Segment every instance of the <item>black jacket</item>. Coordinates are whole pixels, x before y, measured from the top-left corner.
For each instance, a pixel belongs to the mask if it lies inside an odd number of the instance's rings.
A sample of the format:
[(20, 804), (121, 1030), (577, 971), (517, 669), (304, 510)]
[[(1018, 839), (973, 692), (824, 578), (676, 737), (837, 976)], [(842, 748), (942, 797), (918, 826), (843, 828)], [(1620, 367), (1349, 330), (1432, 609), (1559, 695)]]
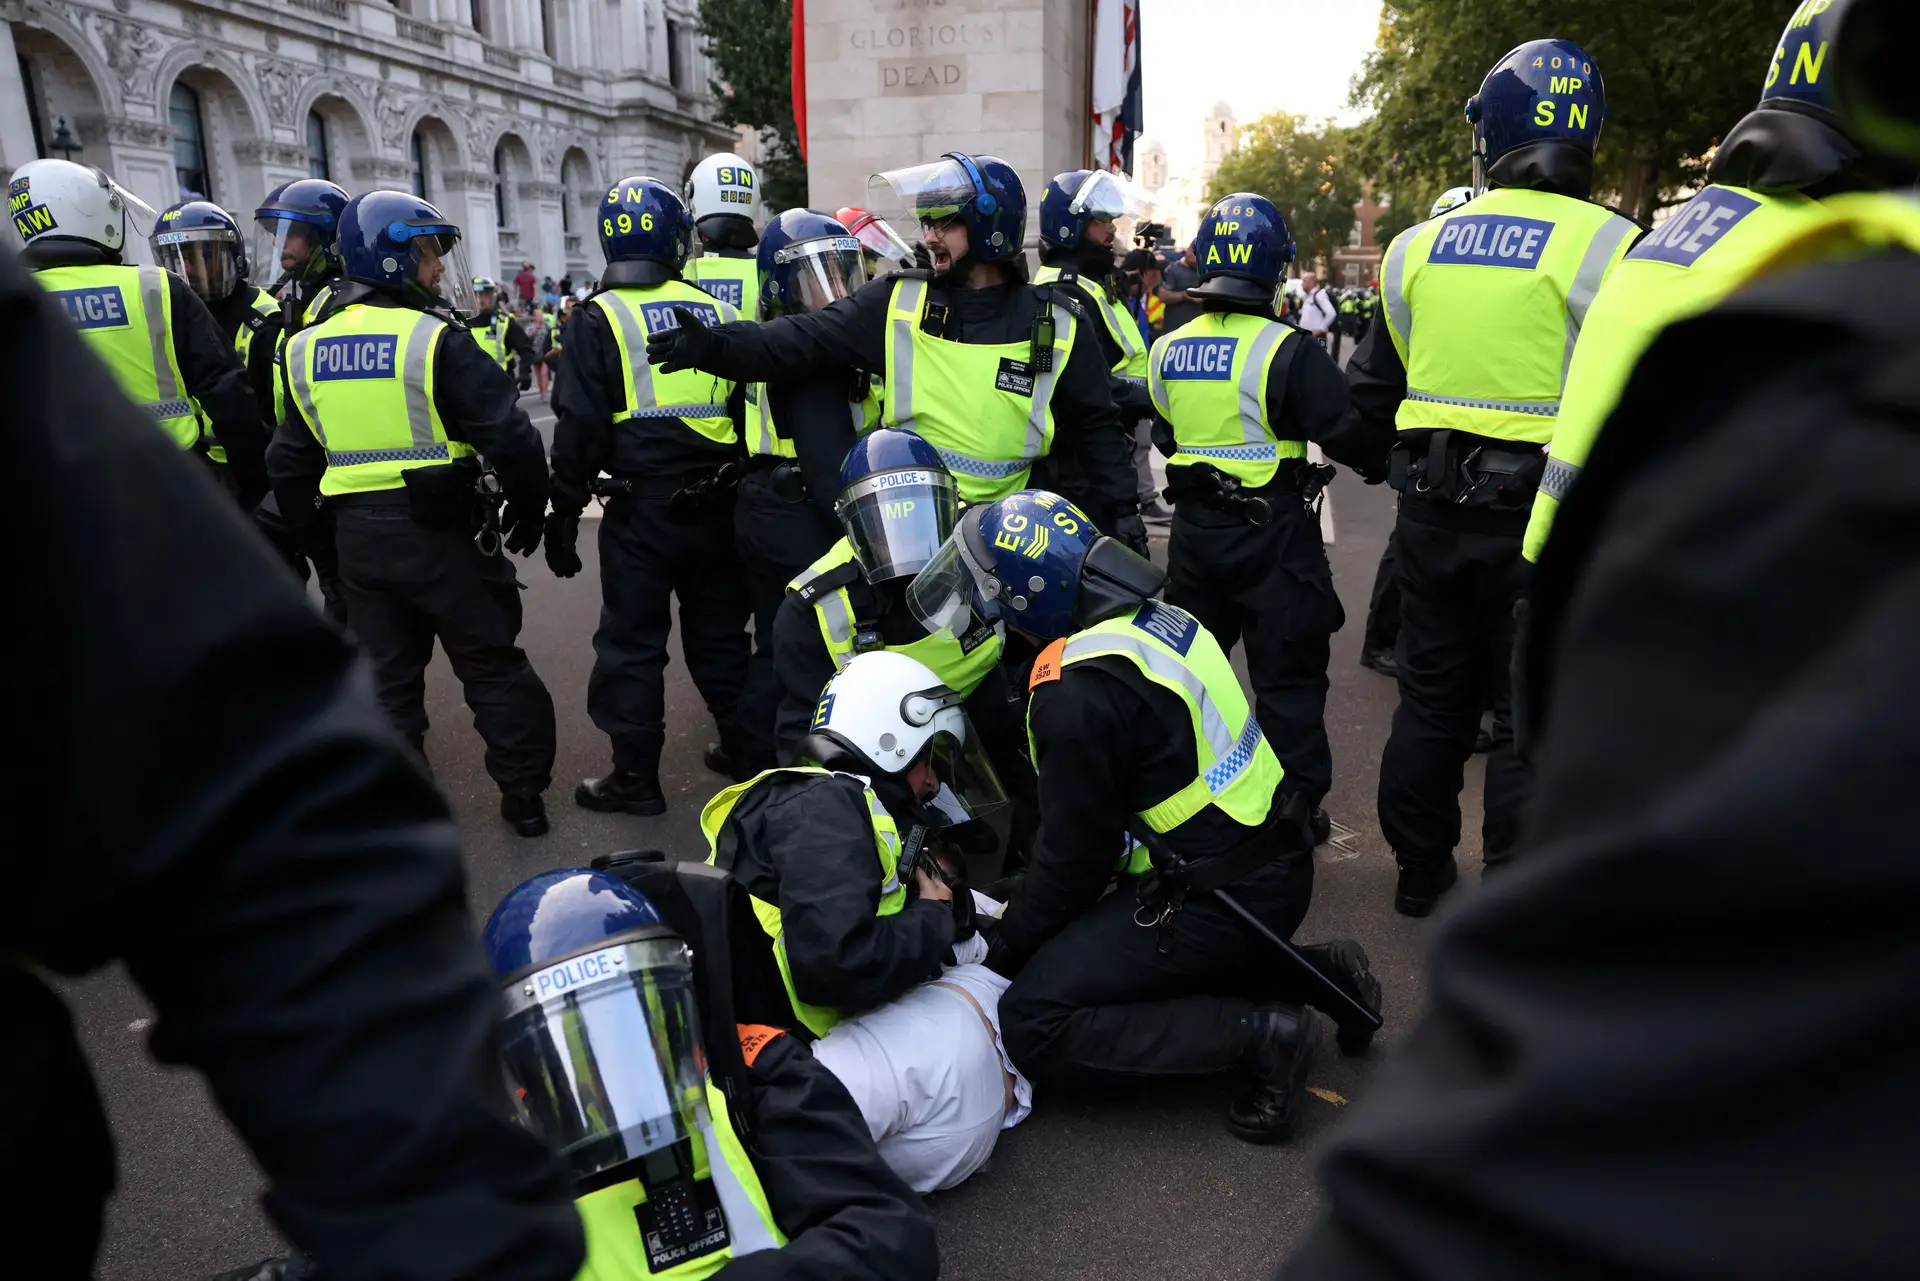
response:
[[(0, 954), (73, 977), (122, 961), (158, 1013), (149, 1046), (160, 1061), (196, 1069), (266, 1175), (266, 1207), (284, 1233), (342, 1276), (567, 1280), (581, 1260), (581, 1232), (565, 1179), (544, 1146), (507, 1119), (495, 1060), (499, 993), (476, 947), (456, 829), (432, 780), (399, 741), (374, 700), (367, 665), (308, 603), (285, 568), (201, 472), (116, 393), (110, 375), (12, 256), (0, 257), (0, 353), (9, 399), (0, 501), (36, 538), (9, 580), (13, 625), (0, 630), (0, 677), (9, 739), (31, 745), (5, 774), (7, 892), (0, 916)], [(0, 1089), (23, 1104), (0, 1114), (0, 1181), (13, 1222), (33, 1225), (42, 1277), (86, 1277), (114, 1170), (102, 1112), (63, 1006), (31, 968), (0, 963)]]
[[(987, 964), (1004, 975), (1014, 975), (1039, 948), (1097, 901), (1110, 883), (1126, 843), (1126, 826), (1133, 815), (1164, 801), (1199, 777), (1197, 748), (1187, 707), (1178, 696), (1146, 680), (1128, 659), (1102, 657), (1076, 663), (1032, 688), (1028, 712), (1041, 800), (1040, 828), (1026, 869), (1005, 911)], [(1250, 833), (1217, 807), (1209, 806), (1167, 834), (1168, 842), (1186, 858), (1198, 860), (1230, 852)]]
[[(856, 368), (883, 375), (887, 307), (896, 278), (890, 277), (868, 283), (851, 297), (837, 300), (818, 312), (759, 323), (739, 322), (716, 329), (718, 356), (708, 364), (713, 372), (742, 381), (770, 381), (816, 375), (825, 369)], [(1076, 340), (1071, 355), (1060, 371), (1054, 388), (1055, 448), (1072, 454), (1086, 473), (1091, 493), (1111, 517), (1137, 513), (1138, 508), (1129, 439), (1121, 429), (1111, 396), (1100, 342)], [(939, 289), (950, 305), (945, 336), (955, 341), (988, 344), (1023, 342), (1029, 338), (1040, 305), (1033, 285), (1013, 284), (984, 289)], [(1082, 316), (1079, 329), (1100, 325), (1096, 317)]]
[[(502, 327), (504, 345), (509, 353), (521, 357), (523, 369), (535, 357), (531, 338), (522, 326), (518, 317), (509, 312), (503, 318), (505, 323)], [(499, 315), (497, 311), (477, 313), (468, 327), (476, 332), (490, 329)]]
[[(468, 334), (451, 328), (443, 334), (434, 354), (435, 404), (450, 439), (469, 443), (494, 467), (511, 502), (544, 509), (547, 483), (544, 442), (519, 405), (519, 392), (513, 381)], [(286, 416), (267, 451), (268, 471), (281, 508), (291, 524), (312, 511), (326, 465), (326, 451), (315, 435), (289, 385), (286, 392)], [(401, 306), (361, 286), (347, 285), (335, 305)]]
[[(283, 335), (284, 321), (279, 311), (263, 315), (252, 308), (255, 286), (246, 284), (209, 309), (231, 347), (243, 327), (253, 331), (245, 365), (247, 380), (264, 429), (258, 438), (259, 454), (248, 465), (234, 472), (236, 480), (251, 479), (259, 488), (241, 490), (242, 505), (250, 511), (267, 492), (265, 453), (268, 440), (280, 420), (275, 408), (275, 388), (278, 378), (275, 357)], [(226, 448), (230, 467), (234, 467), (232, 447)]]
[(793, 1035), (778, 1035), (760, 1047), (748, 1066), (755, 1112), (755, 1166), (774, 1220), (789, 1240), (785, 1248), (735, 1258), (723, 1274), (730, 1281), (932, 1281), (940, 1268), (933, 1221), (918, 1197), (880, 1157), (861, 1112), (836, 1077)]
[(946, 902), (911, 898), (897, 915), (877, 916), (883, 886), (871, 819), (860, 782), (848, 776), (780, 776), (758, 783), (739, 800), (727, 823), (720, 863), (756, 897), (780, 907), (786, 948), (796, 994), (806, 1003), (850, 1013), (875, 1007), (936, 976), (955, 938), (954, 912)]
[[(566, 353), (550, 395), (556, 418), (552, 456), (554, 503), (556, 511), (580, 511), (589, 499), (591, 482), (602, 472), (621, 477), (643, 476), (662, 481), (684, 483), (742, 456), (742, 446), (717, 444), (677, 419), (613, 420), (626, 410), (622, 359), (608, 319), (601, 307), (589, 303), (578, 306), (562, 338)], [(744, 392), (737, 385), (726, 400), (736, 428), (743, 422)], [(650, 377), (643, 351), (633, 353), (636, 380)]]
[[(833, 506), (838, 495), (840, 470), (859, 432), (862, 410), (854, 395), (865, 391), (868, 377), (864, 371), (842, 371), (829, 374), (768, 383), (761, 393), (768, 396), (776, 431), (792, 442), (812, 507), (826, 519), (828, 529), (841, 528)], [(746, 431), (758, 430), (750, 415)]]
[(1920, 864), (1911, 855), (1920, 806), (1912, 765), (1920, 756), (1920, 669), (1911, 655), (1920, 626), (1920, 494), (1920, 256), (1885, 253), (1771, 279), (1706, 315), (1672, 326), (1644, 354), (1559, 517), (1535, 575), (1536, 649), (1527, 665), (1544, 702), (1529, 830), (1515, 867), (1457, 905), (1432, 938), (1429, 1009), (1327, 1146), (1322, 1173), (1329, 1215), (1282, 1273), (1293, 1281), (1477, 1277), (1794, 1278), (1834, 1273), (1838, 1241), (1848, 1276), (1896, 1278), (1913, 1272), (1912, 1215), (1901, 1190), (1920, 1184), (1920, 1037), (1915, 1036)]

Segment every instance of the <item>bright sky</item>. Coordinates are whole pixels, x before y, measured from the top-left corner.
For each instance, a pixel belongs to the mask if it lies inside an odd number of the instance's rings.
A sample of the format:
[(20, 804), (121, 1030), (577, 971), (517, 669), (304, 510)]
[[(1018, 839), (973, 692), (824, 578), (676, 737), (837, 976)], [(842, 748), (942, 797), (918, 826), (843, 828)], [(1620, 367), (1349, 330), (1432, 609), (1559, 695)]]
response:
[(1140, 0), (1143, 63), (1144, 132), (1166, 146), (1171, 174), (1178, 175), (1200, 159), (1202, 122), (1215, 101), (1227, 101), (1243, 124), (1274, 108), (1311, 116), (1352, 118), (1346, 110), (1350, 82), (1376, 41), (1380, 11), (1379, 0)]

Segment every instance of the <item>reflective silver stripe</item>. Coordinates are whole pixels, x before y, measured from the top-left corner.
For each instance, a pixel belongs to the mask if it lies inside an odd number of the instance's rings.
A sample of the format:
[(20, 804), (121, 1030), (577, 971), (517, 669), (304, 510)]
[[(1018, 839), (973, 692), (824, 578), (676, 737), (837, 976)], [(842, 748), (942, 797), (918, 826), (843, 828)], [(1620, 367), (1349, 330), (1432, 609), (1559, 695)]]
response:
[(181, 391), (173, 373), (171, 344), (166, 315), (166, 274), (158, 267), (142, 266), (137, 269), (155, 374), (158, 403), (180, 401)]
[(842, 670), (852, 659), (851, 647), (854, 633), (854, 621), (846, 593), (838, 589), (815, 601), (815, 606), (820, 615), (834, 653), (836, 671)]
[(1148, 379), (1141, 377), (1130, 375), (1111, 375), (1121, 381), (1134, 386), (1144, 386), (1148, 385)]
[(1428, 223), (1421, 223), (1401, 233), (1395, 238), (1390, 247), (1382, 270), (1381, 291), (1389, 323), (1404, 344), (1410, 344), (1413, 319), (1411, 308), (1404, 295), (1404, 282), (1407, 256), (1412, 240)]
[(447, 442), (407, 448), (358, 450), (354, 451), (327, 451), (329, 467), (345, 467), (384, 462), (429, 462), (450, 460), (450, 449)]
[(1448, 397), (1408, 389), (1405, 399), (1412, 401), (1468, 408), (1517, 413), (1545, 417), (1556, 417), (1559, 411), (1559, 402), (1526, 402)]
[[(1190, 668), (1146, 642), (1110, 632), (1098, 632), (1068, 641), (1060, 659), (1063, 665), (1085, 655), (1123, 651), (1136, 656), (1149, 671), (1182, 687), (1200, 710), (1203, 735), (1215, 762), (1225, 762), (1233, 753), (1240, 735), (1229, 729), (1200, 677)], [(1249, 720), (1258, 721), (1249, 711)]]
[(1055, 336), (1049, 370), (1036, 376), (1027, 426), (1025, 461), (1029, 465), (1046, 453), (1046, 426), (1050, 402), (1057, 378), (1070, 352), (1076, 323), (1073, 313), (1064, 306), (1056, 304), (1051, 309), (1055, 325)]
[[(411, 441), (417, 447), (427, 447), (436, 443), (432, 422), (432, 408), (427, 389), (428, 364), (433, 332), (442, 324), (436, 317), (422, 313), (407, 335), (407, 351), (403, 372), (403, 386)], [(441, 458), (446, 456), (446, 443), (440, 442)]]
[(285, 367), (289, 383), (301, 415), (305, 418), (317, 440), (324, 446), (326, 439), (324, 428), (314, 407), (307, 371), (306, 349), (312, 340), (314, 329), (307, 328), (299, 331), (287, 343)]
[(154, 402), (140, 406), (157, 419), (165, 419), (189, 416), (193, 411), (192, 402), (184, 399), (176, 399)]
[(894, 366), (885, 372), (889, 384), (887, 402), (891, 408), (895, 427), (917, 432), (918, 428), (913, 409), (914, 349), (913, 336), (925, 297), (926, 281), (909, 279), (897, 283), (891, 305), (893, 334)]
[(1170, 347), (1163, 338), (1154, 348), (1154, 352), (1149, 361), (1149, 370), (1147, 382), (1151, 400), (1158, 411), (1165, 417), (1169, 412), (1169, 404), (1161, 369)]
[(1239, 386), (1239, 395), (1243, 445), (1249, 446), (1260, 445), (1271, 441), (1266, 425), (1264, 402), (1266, 360), (1287, 332), (1284, 326), (1274, 323), (1263, 328), (1250, 344)]
[(1545, 471), (1538, 490), (1558, 501), (1566, 499), (1583, 468), (1548, 455)]
[(596, 299), (613, 318), (620, 329), (623, 346), (628, 354), (630, 375), (634, 396), (630, 417), (645, 417), (642, 411), (655, 405), (651, 368), (645, 360), (645, 337), (637, 318), (617, 293), (607, 292), (596, 295)]
[(756, 443), (752, 452), (761, 455), (775, 455), (774, 435), (767, 384), (757, 383), (749, 386), (746, 394), (748, 400), (754, 405), (756, 422)]
[(1095, 301), (1102, 311), (1105, 324), (1128, 361), (1142, 354), (1145, 350), (1138, 327), (1130, 313), (1123, 312), (1109, 299), (1104, 288), (1096, 285)]
[(779, 1243), (769, 1232), (749, 1192), (741, 1183), (722, 1145), (713, 1122), (709, 1119), (699, 1127), (707, 1155), (711, 1181), (718, 1198), (729, 1236), (728, 1251), (734, 1257), (780, 1248)]
[(727, 405), (708, 403), (686, 403), (682, 404), (652, 405), (643, 409), (637, 409), (626, 416), (630, 419), (652, 419), (678, 417), (709, 418), (728, 417)]
[(1567, 316), (1566, 342), (1561, 386), (1564, 391), (1566, 377), (1587, 313), (1604, 280), (1615, 251), (1627, 236), (1640, 230), (1637, 225), (1622, 217), (1612, 216), (1600, 229), (1589, 244), (1566, 298)]

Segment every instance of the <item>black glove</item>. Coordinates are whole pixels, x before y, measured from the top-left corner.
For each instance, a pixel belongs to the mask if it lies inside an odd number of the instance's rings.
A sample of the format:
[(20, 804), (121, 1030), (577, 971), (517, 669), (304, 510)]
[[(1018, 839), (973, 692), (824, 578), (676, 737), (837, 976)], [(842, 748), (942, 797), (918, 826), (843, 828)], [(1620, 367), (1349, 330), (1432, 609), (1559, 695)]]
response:
[(717, 355), (718, 340), (697, 313), (685, 307), (675, 307), (677, 327), (652, 333), (647, 338), (647, 359), (650, 364), (662, 365), (662, 373), (672, 373), (690, 369), (698, 369)]
[(976, 929), (973, 896), (963, 877), (957, 877), (948, 883), (952, 896), (952, 906), (955, 929), (954, 940), (958, 943), (972, 937)]
[(545, 557), (551, 571), (559, 578), (570, 578), (581, 572), (583, 565), (577, 552), (577, 543), (580, 513), (555, 510), (547, 515), (545, 525)]
[(1145, 525), (1141, 516), (1137, 512), (1118, 517), (1112, 523), (1114, 537), (1142, 556), (1150, 556), (1150, 545)]
[(530, 555), (541, 543), (544, 502), (539, 507), (509, 499), (500, 518), (503, 546), (509, 552), (524, 557)]

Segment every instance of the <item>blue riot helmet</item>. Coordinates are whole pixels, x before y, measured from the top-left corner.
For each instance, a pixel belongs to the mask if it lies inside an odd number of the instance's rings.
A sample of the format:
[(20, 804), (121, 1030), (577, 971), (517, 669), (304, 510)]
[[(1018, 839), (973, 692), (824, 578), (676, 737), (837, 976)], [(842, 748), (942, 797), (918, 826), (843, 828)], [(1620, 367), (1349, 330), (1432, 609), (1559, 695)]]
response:
[(396, 294), (413, 306), (445, 307), (469, 316), (475, 312), (471, 275), (459, 227), (426, 201), (406, 192), (383, 190), (355, 196), (347, 204), (340, 218), (338, 250), (345, 278)]
[(1193, 244), (1200, 285), (1190, 292), (1196, 296), (1272, 307), (1297, 250), (1284, 216), (1267, 198), (1249, 192), (1233, 193), (1214, 203), (1204, 216)]
[(815, 210), (787, 210), (768, 222), (756, 249), (761, 288), (760, 308), (763, 318), (819, 311), (833, 300), (851, 295), (867, 281), (861, 242), (839, 221)]
[(1022, 255), (1026, 224), (1027, 199), (1016, 170), (999, 158), (951, 152), (932, 162), (873, 175), (869, 180), (869, 207), (896, 228), (917, 226), (923, 229), (958, 226), (966, 229), (968, 252), (958, 260), (947, 259), (944, 250), (932, 250), (935, 271), (945, 274), (973, 261), (1011, 263)]
[(892, 428), (879, 428), (857, 438), (842, 467), (835, 509), (864, 576), (870, 584), (910, 577), (920, 572), (943, 546), (953, 529), (958, 510), (957, 488), (938, 450), (914, 432)]
[(1069, 500), (1048, 491), (1028, 490), (968, 509), (960, 518), (951, 536), (909, 587), (908, 602), (913, 614), (931, 634), (960, 636), (975, 615), (1046, 641), (1056, 640), (1158, 595), (1165, 585), (1166, 573), (1118, 541), (1100, 534), (1091, 520)]
[(1564, 39), (1531, 40), (1511, 51), (1490, 70), (1477, 93), (1466, 103), (1466, 115), (1473, 128), (1473, 185), (1476, 196), (1492, 186), (1541, 186), (1584, 197), (1591, 188), (1591, 161), (1606, 117), (1604, 84), (1598, 67), (1582, 47)]
[(311, 279), (331, 277), (335, 268), (334, 251), (341, 218), (349, 201), (348, 193), (338, 185), (324, 179), (309, 178), (292, 181), (274, 189), (255, 211), (255, 235), (251, 261), (264, 272), (273, 272), (283, 279)]
[(504, 998), (503, 1064), (517, 1119), (560, 1152), (576, 1181), (587, 1179), (710, 1129), (691, 953), (648, 898), (615, 875), (582, 867), (547, 871), (520, 884), (502, 899), (483, 928), (483, 946)]
[(221, 207), (209, 201), (194, 200), (174, 204), (159, 215), (150, 238), (157, 264), (185, 281), (197, 296), (209, 304), (220, 302), (247, 284), (249, 262), (241, 231), (235, 220)]
[(609, 265), (602, 275), (602, 284), (649, 287), (678, 279), (690, 253), (693, 227), (684, 201), (669, 185), (657, 179), (638, 175), (620, 180), (601, 202), (597, 218), (601, 248)]
[[(1039, 240), (1046, 250), (1065, 250), (1080, 247), (1091, 223), (1112, 223), (1149, 217), (1155, 204), (1151, 197), (1125, 177), (1100, 170), (1079, 169), (1056, 175), (1048, 184), (1042, 198), (1039, 215)], [(1132, 242), (1132, 227), (1116, 227), (1116, 234), (1105, 244), (1124, 247)]]

